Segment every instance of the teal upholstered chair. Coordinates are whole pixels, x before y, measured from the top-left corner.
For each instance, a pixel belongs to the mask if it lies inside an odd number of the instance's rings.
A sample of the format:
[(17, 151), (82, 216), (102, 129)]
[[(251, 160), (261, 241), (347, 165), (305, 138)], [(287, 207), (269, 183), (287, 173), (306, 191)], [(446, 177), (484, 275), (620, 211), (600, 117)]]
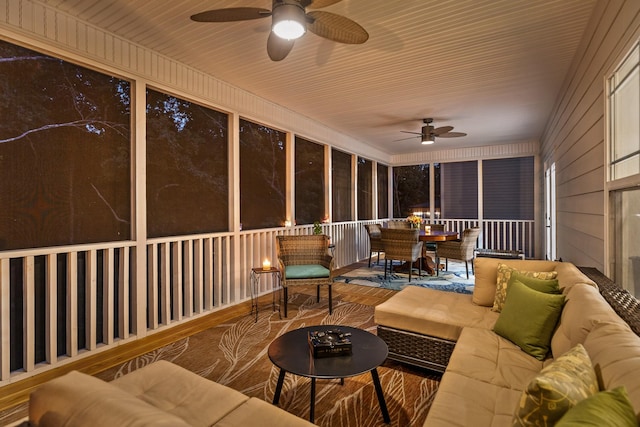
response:
[(284, 236), (276, 236), (277, 242), (277, 255), (279, 267), (281, 274), (281, 281), (284, 291), (284, 316), (287, 317), (288, 288), (292, 286), (307, 285), (317, 285), (317, 301), (320, 301), (320, 286), (328, 285), (329, 313), (332, 314), (332, 284), (334, 276), (333, 267), (334, 263), (332, 255), (328, 254), (329, 239), (327, 235), (286, 235)]

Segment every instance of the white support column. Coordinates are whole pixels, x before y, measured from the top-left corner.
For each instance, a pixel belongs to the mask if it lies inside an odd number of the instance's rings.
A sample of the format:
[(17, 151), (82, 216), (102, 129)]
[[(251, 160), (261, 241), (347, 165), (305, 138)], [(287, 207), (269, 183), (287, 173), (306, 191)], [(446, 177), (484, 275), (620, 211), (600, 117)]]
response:
[(332, 176), (331, 172), (332, 164), (331, 147), (325, 144), (324, 148), (324, 152), (325, 166), (324, 170), (325, 176), (325, 187), (324, 191), (325, 199), (325, 214), (328, 219), (330, 223), (333, 222), (332, 199)]
[(295, 202), (295, 135), (287, 131), (286, 136), (285, 156), (286, 154), (286, 178), (285, 201), (286, 205), (285, 214), (285, 219), (289, 219), (292, 225), (295, 224), (296, 219)]
[[(133, 333), (139, 338), (146, 336), (147, 328), (147, 250), (146, 246), (147, 238), (146, 169), (146, 86), (144, 80), (139, 80), (133, 85), (135, 94), (132, 98), (134, 105), (132, 112), (134, 127), (132, 134), (133, 138), (132, 145), (132, 168), (131, 172), (133, 185), (132, 192), (132, 219), (133, 223), (132, 236), (135, 241), (133, 265), (132, 289), (130, 300), (131, 305)], [(156, 308), (149, 308), (149, 312)]]
[(351, 190), (351, 214), (349, 219), (354, 221), (358, 219), (358, 211), (357, 207), (358, 197), (358, 179), (357, 175), (358, 165), (358, 156), (354, 154), (350, 154), (351, 158), (351, 181), (352, 185)]
[(372, 202), (371, 200), (372, 206), (372, 219), (379, 219), (378, 210), (378, 175), (377, 170), (378, 166), (378, 162), (372, 161)]
[(436, 191), (435, 178), (435, 164), (431, 163), (429, 166), (429, 207), (429, 221), (435, 218), (435, 195)]
[[(233, 296), (233, 290), (235, 286), (242, 286), (242, 273), (243, 269), (239, 260), (241, 259), (240, 242), (240, 232), (242, 228), (241, 221), (240, 196), (240, 120), (239, 114), (235, 113), (229, 115), (229, 192), (230, 224), (233, 235), (229, 239), (225, 239), (225, 243), (224, 254), (227, 258), (227, 262), (223, 264), (229, 267), (223, 274), (220, 281), (217, 282), (221, 289), (214, 293), (222, 298), (215, 304), (222, 304), (228, 302)], [(223, 250), (216, 251), (216, 258), (223, 256)]]

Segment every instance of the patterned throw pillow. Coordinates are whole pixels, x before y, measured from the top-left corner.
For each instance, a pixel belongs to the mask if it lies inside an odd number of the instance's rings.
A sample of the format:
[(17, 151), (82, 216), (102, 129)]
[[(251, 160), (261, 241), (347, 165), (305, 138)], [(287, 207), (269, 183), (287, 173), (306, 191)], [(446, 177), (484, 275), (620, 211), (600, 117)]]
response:
[(503, 306), (506, 299), (507, 289), (509, 280), (513, 272), (517, 271), (521, 275), (523, 276), (546, 280), (555, 279), (557, 276), (557, 271), (544, 272), (526, 271), (519, 271), (502, 263), (498, 265), (498, 269), (496, 291), (494, 302), (492, 310), (496, 312), (501, 312)]
[(589, 357), (582, 344), (578, 344), (572, 349), (556, 359), (549, 365), (542, 369), (538, 375), (531, 381), (523, 392), (513, 420), (513, 426), (536, 426), (553, 425), (571, 408), (581, 401), (594, 395), (599, 391), (596, 376)]

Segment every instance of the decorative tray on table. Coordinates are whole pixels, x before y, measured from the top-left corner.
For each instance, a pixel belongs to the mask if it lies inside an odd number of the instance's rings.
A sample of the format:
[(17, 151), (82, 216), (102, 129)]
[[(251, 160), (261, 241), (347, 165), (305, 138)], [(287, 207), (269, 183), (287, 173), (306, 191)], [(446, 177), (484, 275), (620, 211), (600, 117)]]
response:
[(349, 333), (344, 333), (339, 329), (333, 329), (335, 330), (319, 331), (309, 331), (308, 338), (310, 349), (312, 351), (313, 357), (318, 358), (351, 355), (352, 351), (352, 346), (350, 338), (351, 334)]

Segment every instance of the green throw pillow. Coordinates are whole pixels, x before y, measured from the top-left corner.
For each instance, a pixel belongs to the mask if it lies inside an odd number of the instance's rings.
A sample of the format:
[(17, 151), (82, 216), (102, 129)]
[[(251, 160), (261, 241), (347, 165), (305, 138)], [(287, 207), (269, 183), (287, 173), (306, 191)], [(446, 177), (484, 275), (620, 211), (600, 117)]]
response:
[(554, 279), (558, 276), (556, 271), (543, 272), (529, 271), (519, 271), (505, 264), (502, 263), (498, 264), (497, 276), (496, 291), (492, 310), (497, 312), (501, 311), (505, 301), (510, 278), (513, 272), (517, 272), (522, 276), (530, 277), (545, 280)]
[(634, 409), (630, 401), (625, 387), (622, 386), (609, 391), (602, 391), (578, 403), (572, 408), (556, 423), (556, 427), (591, 426), (598, 426), (596, 427), (608, 426), (625, 427), (623, 426), (638, 427), (638, 422), (636, 418)]
[(551, 279), (543, 279), (535, 277), (528, 276), (517, 271), (513, 271), (509, 279), (507, 287), (507, 292), (510, 285), (516, 280), (517, 280), (531, 288), (537, 291), (546, 293), (555, 294), (560, 294), (562, 293), (559, 287), (559, 283), (557, 278)]
[(510, 287), (503, 309), (494, 326), (493, 331), (517, 345), (528, 354), (540, 360), (544, 360), (549, 350), (551, 337), (564, 304), (564, 296), (539, 292), (532, 289), (516, 280)]
[(571, 408), (579, 402), (592, 396), (598, 392), (598, 382), (590, 359), (582, 344), (578, 345), (556, 359), (550, 364), (541, 370), (539, 374), (531, 381), (523, 392), (513, 422), (513, 426), (537, 426), (552, 425), (558, 420)]

